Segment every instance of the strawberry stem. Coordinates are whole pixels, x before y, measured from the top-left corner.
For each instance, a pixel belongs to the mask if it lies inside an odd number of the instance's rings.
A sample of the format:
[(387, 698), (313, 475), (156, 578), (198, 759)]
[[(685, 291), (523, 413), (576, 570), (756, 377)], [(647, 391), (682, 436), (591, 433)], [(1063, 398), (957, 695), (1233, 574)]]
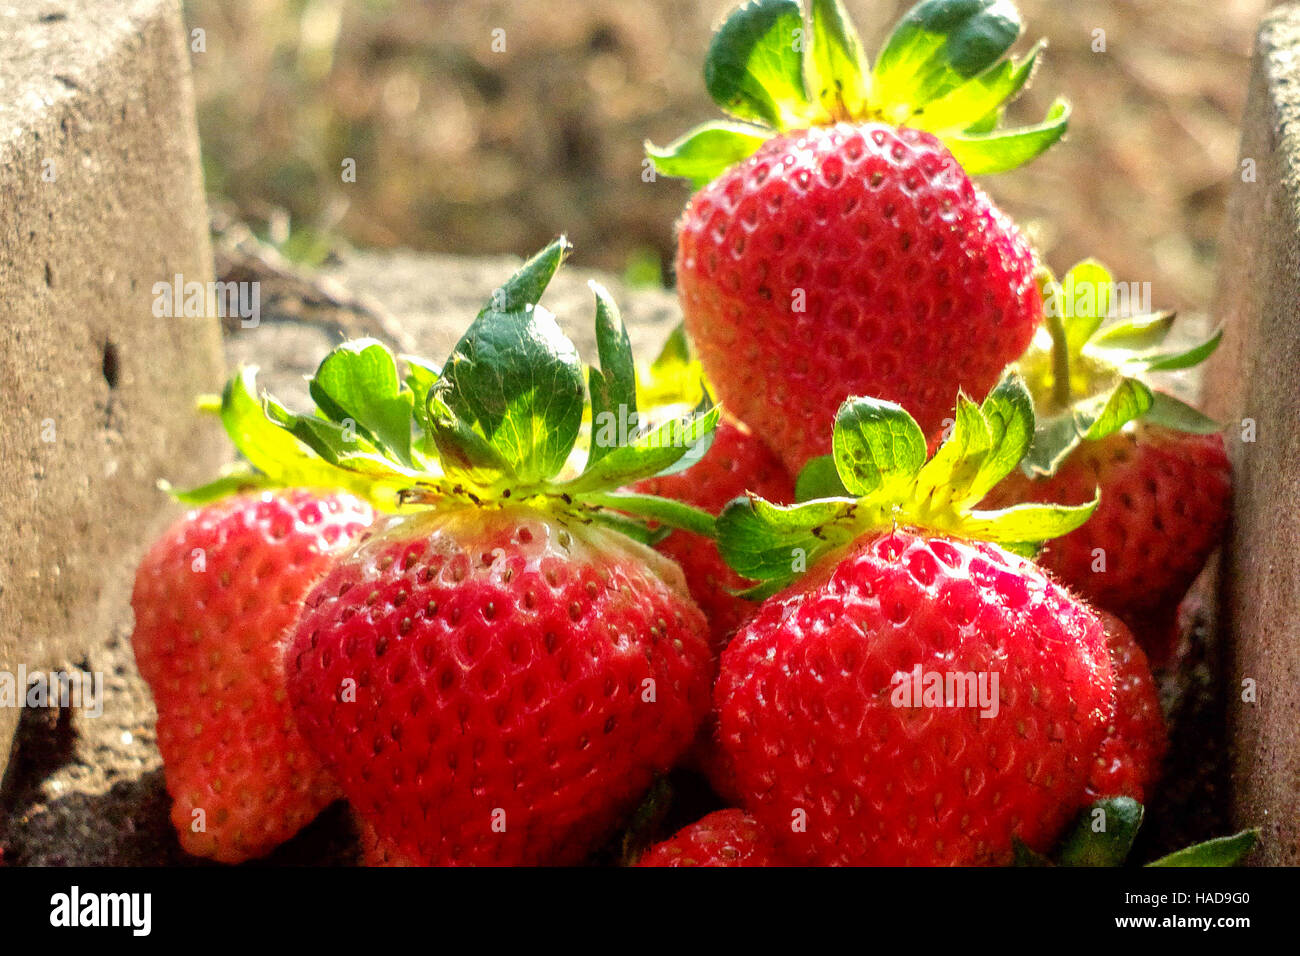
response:
[(1054, 404), (1058, 407), (1068, 407), (1071, 399), (1070, 366), (1069, 344), (1063, 320), (1056, 309), (1049, 309), (1046, 318), (1046, 324), (1052, 339), (1053, 390), (1052, 395)]

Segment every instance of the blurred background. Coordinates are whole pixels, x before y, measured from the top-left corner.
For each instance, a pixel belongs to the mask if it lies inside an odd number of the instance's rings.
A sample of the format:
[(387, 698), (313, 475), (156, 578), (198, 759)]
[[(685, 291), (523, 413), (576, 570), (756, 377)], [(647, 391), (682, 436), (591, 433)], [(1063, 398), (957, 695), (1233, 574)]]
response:
[[(638, 284), (671, 283), (674, 222), (689, 192), (681, 181), (642, 182), (642, 140), (665, 143), (696, 123), (719, 115), (704, 91), (701, 68), (713, 27), (736, 0), (187, 0), (187, 23), (204, 31), (206, 50), (193, 53), (207, 186), (217, 206), (244, 220), (293, 260), (315, 266), (347, 246), (405, 247), (459, 253), (529, 253), (563, 230), (576, 242), (578, 263), (618, 272)], [(1107, 262), (1120, 280), (1151, 282), (1154, 306), (1203, 311), (1208, 308), (1226, 196), (1237, 176), (1237, 127), (1245, 96), (1253, 31), (1268, 0), (1019, 0), (1029, 28), (1019, 50), (1041, 35), (1050, 45), (1033, 87), (1012, 109), (1012, 116), (1038, 120), (1055, 94), (1066, 93), (1075, 107), (1069, 138), (1027, 168), (982, 181), (997, 202), (1030, 231), (1044, 257), (1058, 272), (1088, 254)], [(910, 0), (846, 0), (871, 53)], [(346, 159), (356, 160), (355, 183), (340, 176)]]

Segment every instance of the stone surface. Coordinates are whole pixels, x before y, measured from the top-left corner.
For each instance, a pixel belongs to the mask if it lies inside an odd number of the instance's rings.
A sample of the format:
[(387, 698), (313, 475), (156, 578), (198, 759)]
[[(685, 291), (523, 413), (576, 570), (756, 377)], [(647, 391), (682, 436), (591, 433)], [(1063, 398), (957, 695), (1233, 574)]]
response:
[[(1300, 864), (1300, 608), (1300, 333), (1300, 4), (1280, 7), (1266, 18), (1259, 32), (1240, 157), (1255, 174), (1238, 182), (1230, 205), (1217, 308), (1226, 330), (1224, 343), (1209, 369), (1205, 394), (1209, 413), (1230, 424), (1225, 436), (1235, 469), (1234, 518), (1226, 546), (1219, 589), (1226, 650), (1223, 681), (1230, 728), (1234, 816), (1239, 826), (1261, 826), (1264, 842), (1253, 861), (1265, 864)], [(1243, 680), (1257, 681), (1258, 702), (1243, 702)], [(1248, 418), (1255, 424), (1254, 442), (1246, 432)]]
[[(141, 548), (170, 510), (154, 484), (162, 476), (186, 482), (208, 469), (219, 449), (214, 429), (197, 428), (188, 411), (196, 390), (213, 388), (221, 374), (218, 329), (214, 319), (158, 319), (153, 316), (153, 284), (179, 273), (189, 281), (207, 282), (211, 268), (187, 59), (177, 0), (0, 0), (0, 298), (6, 315), (0, 326), (0, 644), (0, 671), (13, 674), (19, 666), (55, 668), (79, 661), (126, 618), (131, 569)], [(0, 773), (5, 765), (17, 710), (0, 707)]]
[[(104, 675), (104, 711), (96, 718), (81, 710), (25, 710), (11, 769), (0, 795), (0, 850), (6, 863), (18, 865), (152, 865), (200, 863), (181, 851), (168, 818), (169, 804), (154, 733), (155, 714), (148, 689), (139, 676), (129, 644), (130, 623), (107, 627), (107, 641), (86, 653), (85, 668)], [(356, 254), (336, 266), (326, 280), (287, 276), (278, 265), (227, 262), (221, 274), (263, 283), (262, 319), (254, 329), (226, 323), (225, 352), (231, 368), (242, 362), (259, 365), (261, 384), (291, 405), (307, 400), (303, 379), (331, 346), (346, 335), (372, 334), (401, 349), (413, 348), (441, 362), (473, 315), (520, 262), (516, 258), (472, 259), (398, 252)], [(586, 280), (598, 277), (619, 301), (638, 355), (653, 356), (680, 317), (673, 296), (663, 291), (627, 290), (617, 279), (566, 266), (555, 279), (543, 300), (576, 341), (584, 358), (594, 357), (593, 304)], [(263, 864), (331, 864), (356, 862), (355, 842), (346, 806), (338, 803)]]

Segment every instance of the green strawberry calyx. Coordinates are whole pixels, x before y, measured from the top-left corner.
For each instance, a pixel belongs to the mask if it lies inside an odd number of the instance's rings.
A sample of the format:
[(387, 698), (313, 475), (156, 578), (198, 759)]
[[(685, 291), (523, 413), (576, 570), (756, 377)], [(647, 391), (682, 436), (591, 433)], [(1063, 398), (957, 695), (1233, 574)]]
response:
[[(1129, 796), (1103, 798), (1083, 809), (1049, 856), (1037, 853), (1017, 840), (1014, 861), (1015, 866), (1115, 867), (1126, 864), (1145, 815), (1144, 805)], [(1232, 835), (1211, 839), (1173, 852), (1144, 865), (1155, 868), (1184, 867), (1212, 868), (1237, 866), (1259, 843), (1259, 830), (1248, 829)]]
[(1013, 0), (921, 0), (899, 21), (870, 67), (860, 38), (840, 0), (809, 0), (807, 15), (798, 0), (751, 0), (732, 12), (715, 34), (704, 65), (706, 86), (717, 105), (736, 120), (704, 123), (663, 148), (647, 143), (647, 153), (662, 174), (690, 179), (698, 189), (733, 164), (751, 156), (767, 139), (787, 131), (841, 122), (878, 122), (928, 131), (941, 139), (964, 169), (972, 175), (1002, 172), (1024, 165), (1055, 144), (1066, 132), (1070, 110), (1067, 101), (1057, 98), (1040, 124), (1018, 127), (1003, 126), (1005, 106), (1027, 87), (1044, 46), (1042, 40), (1021, 58), (1007, 55), (1024, 29)]
[(870, 398), (850, 398), (841, 405), (834, 422), (831, 455), (808, 463), (796, 487), (801, 501), (785, 507), (753, 495), (732, 500), (718, 517), (718, 547), (724, 558), (741, 576), (760, 582), (746, 594), (757, 599), (776, 593), (817, 562), (866, 535), (900, 525), (938, 534), (992, 541), (1021, 554), (1033, 554), (1042, 542), (1076, 529), (1090, 517), (1099, 500), (1076, 506), (1030, 503), (999, 510), (974, 510), (990, 489), (1014, 469), (1028, 449), (1035, 429), (1031, 395), (1021, 378), (1009, 374), (977, 405), (960, 393), (948, 437), (928, 461), (926, 437), (914, 419), (897, 404)]
[(637, 413), (637, 375), (627, 332), (610, 293), (593, 281), (599, 364), (584, 370), (573, 345), (539, 299), (572, 247), (562, 236), (528, 261), (490, 298), (441, 367), (412, 356), (401, 356), (405, 375), (388, 347), (371, 338), (347, 342), (330, 351), (308, 382), (314, 409), (306, 415), (291, 411), (270, 395), (258, 394), (254, 368), (240, 369), (225, 386), (219, 409), (222, 424), (244, 461), (205, 486), (176, 495), (186, 503), (199, 504), (248, 488), (300, 486), (347, 489), (389, 513), (448, 506), (502, 507), (520, 504), (607, 525), (646, 542), (673, 526), (713, 536), (713, 517), (680, 502), (619, 490), (643, 478), (685, 470), (707, 451), (721, 410), (701, 387), (698, 405), (651, 428), (643, 425)]
[(1172, 395), (1152, 387), (1144, 378), (1148, 373), (1171, 372), (1196, 367), (1213, 353), (1222, 339), (1222, 330), (1189, 347), (1170, 350), (1164, 344), (1177, 316), (1172, 312), (1160, 312), (1104, 323), (1124, 290), (1102, 264), (1090, 259), (1075, 264), (1059, 283), (1047, 268), (1040, 269), (1039, 280), (1044, 306), (1044, 323), (1027, 352), (1015, 365), (1032, 390), (1040, 416), (1033, 444), (1021, 465), (1028, 477), (1050, 477), (1081, 442), (1101, 440), (1139, 420), (1184, 432), (1207, 434), (1221, 430), (1223, 426)]

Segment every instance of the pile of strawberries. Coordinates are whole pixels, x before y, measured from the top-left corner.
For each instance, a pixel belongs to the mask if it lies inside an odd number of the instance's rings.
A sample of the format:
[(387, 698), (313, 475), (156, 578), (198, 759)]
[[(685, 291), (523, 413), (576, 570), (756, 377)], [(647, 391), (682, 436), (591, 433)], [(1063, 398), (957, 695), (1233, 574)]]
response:
[[(1121, 863), (1159, 775), (1166, 734), (1148, 660), (1166, 656), (1177, 606), (1218, 541), (1230, 499), (1230, 471), (1218, 425), (1154, 385), (1148, 375), (1195, 366), (1219, 341), (1165, 351), (1172, 314), (1112, 317), (1113, 277), (1089, 260), (1057, 280), (969, 176), (1011, 169), (1035, 157), (1064, 134), (1069, 108), (1059, 100), (1038, 125), (1004, 127), (1003, 109), (1028, 83), (1042, 47), (1010, 57), (1023, 26), (1008, 0), (923, 0), (902, 19), (871, 66), (839, 0), (751, 0), (719, 27), (704, 72), (711, 95), (733, 119), (705, 124), (651, 155), (659, 170), (698, 187), (679, 224), (678, 285), (685, 323), (653, 366), (636, 366), (615, 302), (593, 282), (598, 363), (587, 368), (540, 299), (570, 247), (556, 240), (495, 291), (442, 366), (361, 339), (333, 349), (309, 382), (314, 409), (294, 412), (258, 390), (252, 369), (239, 370), (223, 392), (219, 415), (242, 460), (207, 486), (177, 496), (195, 507), (150, 550), (136, 577), (134, 652), (158, 704), (158, 737), (179, 840), (189, 853), (231, 863), (268, 854), (341, 796), (351, 806), (369, 864), (582, 864), (619, 843), (641, 865)], [(664, 776), (683, 767), (705, 775), (721, 808), (660, 843)], [(1249, 833), (1188, 850), (1164, 862), (1220, 865), (1237, 860), (1254, 840)]]

